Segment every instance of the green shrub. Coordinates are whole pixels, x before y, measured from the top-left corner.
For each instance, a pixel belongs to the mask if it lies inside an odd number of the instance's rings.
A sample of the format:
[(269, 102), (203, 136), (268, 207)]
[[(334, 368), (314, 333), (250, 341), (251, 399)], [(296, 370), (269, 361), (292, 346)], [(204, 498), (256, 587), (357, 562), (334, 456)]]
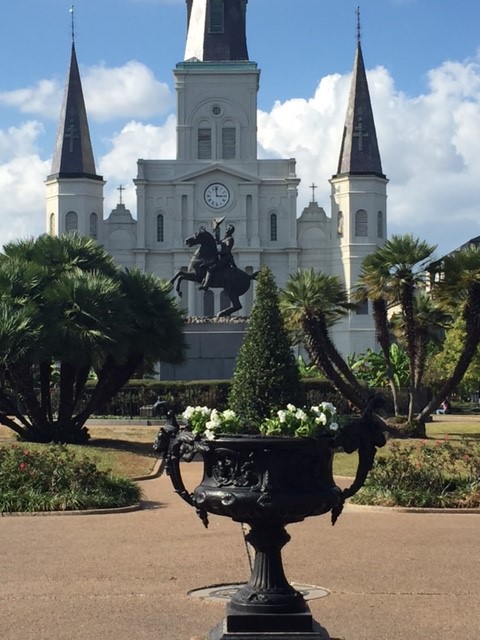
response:
[(141, 493), (137, 485), (125, 478), (114, 477), (110, 473), (98, 470), (94, 462), (84, 456), (78, 459), (73, 449), (62, 445), (53, 445), (31, 449), (27, 449), (20, 445), (14, 444), (8, 447), (0, 448), (0, 512), (31, 511), (53, 511), (119, 507), (133, 504), (139, 501)]
[(352, 500), (354, 503), (389, 506), (450, 508), (467, 508), (480, 507), (480, 442), (465, 440), (453, 443), (439, 440), (434, 442), (422, 441), (413, 444), (407, 443), (392, 442), (386, 455), (378, 456), (363, 488)]
[(305, 403), (304, 387), (301, 383), (299, 370), (293, 352), (289, 335), (284, 325), (279, 306), (278, 292), (272, 272), (264, 266), (258, 274), (255, 301), (251, 314), (246, 335), (237, 357), (236, 366), (228, 399), (230, 407), (245, 425), (258, 425), (276, 409), (280, 409), (290, 403), (301, 406)]

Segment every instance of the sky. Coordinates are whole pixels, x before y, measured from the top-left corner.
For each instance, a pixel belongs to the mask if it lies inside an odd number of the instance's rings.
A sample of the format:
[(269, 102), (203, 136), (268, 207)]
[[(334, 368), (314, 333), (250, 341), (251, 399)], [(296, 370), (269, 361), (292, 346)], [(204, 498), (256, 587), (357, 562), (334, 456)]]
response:
[[(356, 8), (360, 3), (362, 44), (384, 173), (388, 176), (388, 234), (412, 234), (437, 246), (437, 258), (480, 234), (480, 1), (468, 0), (249, 0), (247, 11), (247, 41), (250, 57), (261, 69), (258, 109), (258, 157), (296, 157), (299, 178), (298, 215), (312, 198), (311, 183), (316, 184), (315, 199), (330, 215), (330, 179), (336, 171), (356, 45)], [(106, 181), (104, 216), (119, 202), (119, 185), (126, 186), (122, 199), (135, 216), (136, 158), (175, 158), (175, 92), (172, 70), (184, 57), (186, 30), (186, 0), (77, 0), (74, 4), (75, 40), (97, 169)], [(71, 46), (71, 0), (0, 0), (0, 244), (45, 232), (45, 180), (50, 171)]]

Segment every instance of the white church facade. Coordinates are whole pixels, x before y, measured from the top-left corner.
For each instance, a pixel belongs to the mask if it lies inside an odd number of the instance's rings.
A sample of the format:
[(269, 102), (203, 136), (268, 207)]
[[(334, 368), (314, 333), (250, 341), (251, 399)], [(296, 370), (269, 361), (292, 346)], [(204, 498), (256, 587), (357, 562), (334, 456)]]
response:
[[(121, 266), (145, 270), (167, 279), (188, 266), (185, 238), (194, 234), (202, 225), (211, 230), (212, 218), (224, 218), (235, 227), (234, 259), (238, 267), (252, 273), (265, 265), (271, 269), (280, 288), (295, 270), (311, 267), (342, 278), (348, 290), (354, 286), (363, 258), (384, 242), (386, 235), (386, 179), (382, 169), (361, 46), (358, 41), (344, 131), (339, 133), (340, 152), (338, 165), (331, 179), (331, 211), (329, 216), (313, 199), (298, 216), (297, 188), (300, 181), (294, 159), (257, 159), (257, 98), (260, 70), (248, 57), (246, 34), (247, 0), (186, 0), (188, 17), (185, 59), (174, 68), (177, 103), (177, 154), (175, 160), (138, 160), (136, 177), (132, 175), (136, 190), (136, 211), (134, 215), (121, 203), (104, 218), (103, 205), (104, 180), (96, 172), (74, 42), (51, 174), (46, 178), (46, 232), (60, 234), (75, 230), (98, 239)], [(344, 355), (376, 347), (372, 311), (365, 306), (349, 314), (333, 331), (334, 341)], [(195, 283), (182, 283), (182, 303), (190, 316), (213, 316), (225, 306), (220, 289), (201, 291)], [(241, 299), (243, 308), (238, 315), (248, 315), (254, 299), (254, 286)]]

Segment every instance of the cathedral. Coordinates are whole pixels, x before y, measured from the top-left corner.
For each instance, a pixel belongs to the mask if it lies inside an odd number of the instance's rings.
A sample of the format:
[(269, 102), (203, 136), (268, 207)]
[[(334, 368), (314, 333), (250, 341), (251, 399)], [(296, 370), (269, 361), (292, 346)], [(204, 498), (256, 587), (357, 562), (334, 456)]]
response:
[[(135, 178), (136, 212), (130, 212), (122, 202), (104, 217), (103, 204), (104, 180), (96, 171), (74, 40), (51, 172), (46, 181), (46, 228), (51, 235), (77, 231), (98, 240), (122, 267), (136, 267), (170, 280), (176, 272), (189, 266), (184, 241), (202, 226), (211, 229), (213, 219), (224, 218), (223, 227), (230, 223), (235, 229), (234, 258), (237, 266), (251, 274), (264, 265), (271, 269), (280, 288), (294, 271), (311, 267), (342, 278), (348, 290), (355, 284), (363, 258), (386, 240), (386, 179), (382, 168), (360, 39), (358, 37), (351, 86), (343, 132), (339, 130), (339, 158), (337, 167), (332, 167), (330, 216), (313, 199), (300, 213), (297, 198), (298, 177), (294, 158), (257, 159), (257, 96), (260, 72), (256, 62), (249, 60), (246, 27), (247, 0), (186, 0), (188, 22), (184, 60), (176, 64), (174, 71), (177, 106), (176, 159), (138, 160)], [(332, 336), (343, 355), (375, 348), (375, 332), (370, 307), (363, 304), (333, 328)], [(226, 306), (221, 289), (200, 290), (196, 283), (183, 282), (181, 303), (190, 316), (213, 316)], [(238, 315), (248, 315), (254, 300), (253, 286), (241, 299), (243, 307)]]

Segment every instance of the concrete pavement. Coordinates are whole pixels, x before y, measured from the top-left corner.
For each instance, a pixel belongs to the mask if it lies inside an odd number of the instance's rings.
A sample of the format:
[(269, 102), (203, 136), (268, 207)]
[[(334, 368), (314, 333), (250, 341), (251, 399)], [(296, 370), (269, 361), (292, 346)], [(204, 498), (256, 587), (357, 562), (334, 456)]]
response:
[[(248, 579), (249, 567), (240, 526), (224, 518), (212, 516), (209, 530), (204, 529), (194, 510), (173, 493), (169, 479), (164, 476), (141, 483), (145, 496), (144, 510), (120, 514), (75, 516), (6, 516), (0, 519), (0, 639), (6, 640), (187, 640), (196, 635), (202, 638), (224, 615), (224, 604), (190, 598), (187, 591), (214, 584), (238, 582)], [(283, 554), (286, 575), (292, 582), (322, 586), (330, 591), (329, 596), (309, 602), (313, 615), (335, 640), (480, 640), (480, 514), (429, 514), (367, 511), (348, 506), (333, 529), (327, 516), (312, 518), (287, 528), (292, 537)], [(193, 489), (201, 471), (201, 463), (184, 464), (186, 483)]]

